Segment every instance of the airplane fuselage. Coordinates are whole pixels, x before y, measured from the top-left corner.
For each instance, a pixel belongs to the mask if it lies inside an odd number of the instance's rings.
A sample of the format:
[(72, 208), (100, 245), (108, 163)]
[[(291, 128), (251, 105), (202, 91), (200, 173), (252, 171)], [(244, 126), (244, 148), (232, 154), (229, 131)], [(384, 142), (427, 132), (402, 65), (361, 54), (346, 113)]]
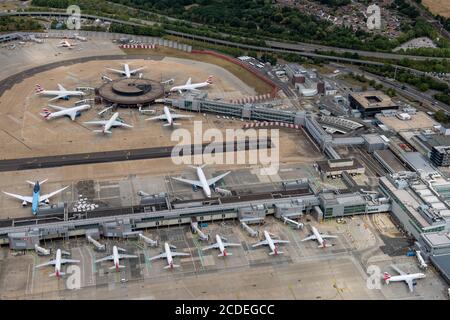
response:
[(55, 274), (58, 279), (61, 275), (60, 273), (61, 271), (61, 255), (62, 257), (61, 250), (59, 249), (57, 249), (55, 261)]
[(120, 262), (118, 250), (117, 246), (113, 246), (113, 258), (114, 264), (116, 268), (116, 271), (119, 271), (120, 267)]
[(217, 234), (216, 237), (216, 241), (219, 247), (220, 252), (221, 252), (224, 257), (227, 256), (227, 253), (221, 238), (220, 235)]
[(163, 111), (166, 117), (166, 119), (169, 125), (173, 125), (173, 119), (169, 109), (167, 106), (164, 106)]
[(128, 64), (124, 64), (124, 73), (127, 78), (130, 78), (131, 76), (131, 75), (130, 71), (129, 66)]
[(197, 83), (193, 84), (176, 86), (170, 89), (171, 92), (180, 91), (193, 90), (208, 86), (211, 84), (207, 82), (203, 82), (201, 83)]
[(40, 201), (39, 202), (40, 196), (40, 187), (39, 182), (36, 182), (36, 183), (33, 188), (32, 208), (32, 214), (35, 215), (37, 214), (38, 209)]
[(109, 131), (109, 130), (112, 126), (114, 122), (115, 122), (119, 115), (119, 113), (117, 112), (112, 115), (112, 116), (104, 126), (104, 131)]
[(274, 243), (268, 231), (264, 230), (264, 235), (268, 245), (270, 249), (273, 253), (275, 255), (279, 254), (278, 253), (278, 249), (277, 247)]
[(212, 193), (209, 185), (206, 178), (204, 173), (201, 167), (197, 167), (196, 170), (197, 175), (200, 182), (202, 186), (203, 191), (206, 196), (206, 197), (210, 198)]
[(76, 113), (90, 109), (90, 105), (86, 105), (83, 105), (71, 108), (64, 110), (53, 112), (49, 114), (44, 118), (47, 120), (63, 116), (70, 116), (69, 112), (76, 112)]
[(316, 238), (316, 239), (318, 242), (320, 246), (324, 246), (324, 240), (317, 229), (313, 225), (312, 227), (311, 226), (312, 230), (312, 231)]
[(63, 94), (64, 94), (65, 97), (76, 96), (84, 96), (85, 94), (84, 92), (80, 91), (68, 91), (50, 90), (44, 90), (37, 94), (40, 95), (46, 95), (57, 96)]
[(387, 279), (386, 280), (387, 283), (392, 282), (404, 281), (411, 280), (419, 279), (427, 277), (422, 273), (416, 273), (414, 274), (409, 274), (403, 275), (391, 276)]
[(172, 267), (173, 269), (173, 258), (172, 256), (170, 247), (168, 243), (166, 241), (164, 246), (165, 248), (165, 250), (167, 262), (171, 269)]

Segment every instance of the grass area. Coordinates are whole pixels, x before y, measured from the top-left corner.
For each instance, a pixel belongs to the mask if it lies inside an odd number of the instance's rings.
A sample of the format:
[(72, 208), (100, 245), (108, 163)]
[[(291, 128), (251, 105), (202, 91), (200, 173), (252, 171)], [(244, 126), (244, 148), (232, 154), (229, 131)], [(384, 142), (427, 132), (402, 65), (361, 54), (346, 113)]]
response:
[(426, 7), (434, 14), (438, 14), (443, 17), (450, 18), (450, 1), (448, 0), (422, 0), (422, 4)]
[(159, 47), (156, 49), (122, 49), (125, 53), (130, 54), (154, 55), (167, 56), (198, 61), (213, 64), (222, 67), (240, 79), (249, 86), (255, 89), (258, 94), (265, 94), (270, 92), (272, 88), (270, 86), (247, 70), (231, 62), (211, 55), (201, 54), (194, 54), (181, 51), (165, 47)]

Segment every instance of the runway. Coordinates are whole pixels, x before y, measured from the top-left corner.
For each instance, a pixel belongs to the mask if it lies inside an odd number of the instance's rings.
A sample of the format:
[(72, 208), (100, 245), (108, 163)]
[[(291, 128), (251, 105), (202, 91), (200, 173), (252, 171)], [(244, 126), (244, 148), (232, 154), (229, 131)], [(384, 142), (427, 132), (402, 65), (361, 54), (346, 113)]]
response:
[[(217, 143), (206, 143), (201, 145), (179, 146), (168, 146), (148, 148), (100, 152), (72, 154), (40, 157), (22, 158), (16, 159), (0, 160), (0, 172), (36, 169), (76, 165), (109, 162), (134, 160), (151, 159), (171, 157), (173, 151), (178, 156), (186, 156), (199, 154), (203, 154), (206, 148), (213, 151), (217, 148), (221, 148), (225, 152), (232, 152), (271, 147), (271, 139), (260, 143), (259, 139), (254, 142), (247, 140), (234, 142), (234, 148), (230, 150), (227, 146), (227, 142)], [(184, 150), (190, 149), (190, 153), (184, 154)]]

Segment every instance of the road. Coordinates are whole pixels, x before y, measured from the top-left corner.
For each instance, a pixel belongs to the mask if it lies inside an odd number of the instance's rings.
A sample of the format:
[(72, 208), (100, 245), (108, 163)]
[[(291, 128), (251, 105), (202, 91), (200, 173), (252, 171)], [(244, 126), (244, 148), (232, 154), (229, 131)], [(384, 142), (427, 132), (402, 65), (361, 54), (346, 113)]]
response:
[[(290, 43), (274, 41), (265, 41), (267, 46), (257, 46), (240, 43), (208, 37), (201, 36), (165, 29), (164, 31), (168, 34), (218, 44), (260, 51), (294, 53), (311, 57), (315, 57), (332, 58), (337, 59), (338, 57), (324, 55), (314, 54), (314, 50), (333, 51), (341, 53), (356, 53), (361, 56), (366, 57), (400, 60), (406, 58), (414, 60), (443, 60), (443, 58), (406, 55), (390, 53), (366, 51), (357, 50), (333, 47), (329, 46), (306, 43)], [(27, 16), (50, 17), (57, 17), (61, 18), (71, 16), (67, 13), (63, 12), (33, 12), (6, 12), (0, 13), (0, 16)], [(99, 19), (113, 23), (137, 26), (141, 26), (150, 22), (146, 20), (134, 19), (135, 22), (125, 21), (117, 19), (94, 15), (82, 14), (80, 18), (94, 20)], [(343, 58), (339, 58), (340, 61), (344, 61), (358, 63), (363, 63), (363, 60)]]

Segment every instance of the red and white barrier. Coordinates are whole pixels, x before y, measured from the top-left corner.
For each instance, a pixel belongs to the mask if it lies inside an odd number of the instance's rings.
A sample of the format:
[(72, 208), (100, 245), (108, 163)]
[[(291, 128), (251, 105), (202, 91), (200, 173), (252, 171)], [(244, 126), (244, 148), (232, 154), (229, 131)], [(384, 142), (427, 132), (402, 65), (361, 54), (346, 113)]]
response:
[(156, 49), (156, 44), (124, 44), (119, 46), (120, 48), (129, 49)]
[(265, 122), (260, 122), (246, 123), (243, 127), (243, 129), (257, 128), (270, 127), (279, 127), (291, 129), (300, 130), (302, 126), (287, 123), (283, 122), (271, 122), (263, 121)]

